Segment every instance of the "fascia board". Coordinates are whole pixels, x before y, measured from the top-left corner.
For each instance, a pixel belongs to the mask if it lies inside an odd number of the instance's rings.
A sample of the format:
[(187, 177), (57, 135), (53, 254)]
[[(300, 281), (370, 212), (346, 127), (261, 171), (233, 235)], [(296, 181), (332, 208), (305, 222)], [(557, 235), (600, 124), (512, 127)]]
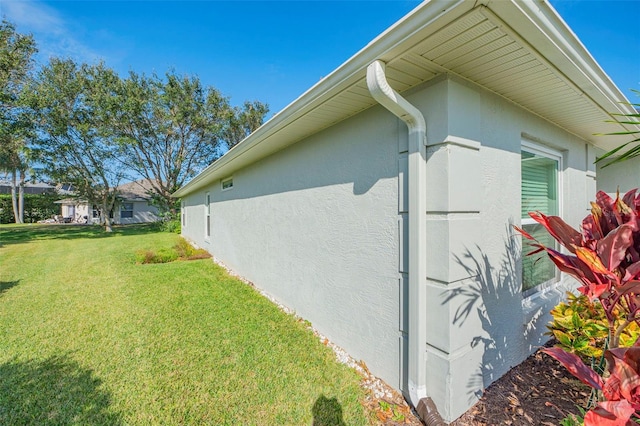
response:
[(592, 100), (593, 104), (607, 114), (615, 113), (626, 114), (634, 112), (628, 100), (608, 76), (565, 22), (551, 6), (544, 0), (508, 1), (492, 0), (487, 5), (490, 10), (504, 22), (508, 22), (509, 26), (513, 29), (536, 51), (542, 56), (567, 79), (576, 86)]

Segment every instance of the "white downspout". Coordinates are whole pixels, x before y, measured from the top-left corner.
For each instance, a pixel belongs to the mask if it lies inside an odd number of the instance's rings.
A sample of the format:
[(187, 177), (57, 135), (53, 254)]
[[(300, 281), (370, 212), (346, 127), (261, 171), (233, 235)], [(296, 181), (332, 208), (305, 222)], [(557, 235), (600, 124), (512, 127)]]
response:
[[(427, 417), (432, 417), (427, 424), (444, 424), (436, 411), (437, 419), (433, 414), (435, 407), (427, 395), (426, 376), (426, 344), (427, 340), (426, 323), (426, 225), (426, 122), (421, 112), (390, 87), (385, 77), (385, 64), (377, 59), (367, 67), (367, 86), (373, 98), (388, 110), (405, 122), (408, 127), (408, 206), (409, 226), (408, 257), (409, 288), (408, 313), (409, 317), (408, 332), (408, 382), (410, 402), (420, 411), (419, 406), (427, 404)], [(423, 414), (423, 420), (428, 421)]]

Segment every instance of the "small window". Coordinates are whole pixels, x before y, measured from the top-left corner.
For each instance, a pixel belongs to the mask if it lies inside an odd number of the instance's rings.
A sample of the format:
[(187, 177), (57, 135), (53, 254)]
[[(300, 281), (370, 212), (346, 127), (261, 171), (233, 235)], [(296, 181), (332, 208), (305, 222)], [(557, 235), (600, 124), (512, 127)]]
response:
[(185, 207), (185, 203), (183, 200), (181, 203), (181, 218), (182, 226), (185, 227), (186, 227), (186, 216)]
[(205, 236), (207, 239), (211, 236), (210, 215), (211, 210), (210, 207), (210, 195), (207, 191), (205, 198), (205, 228), (206, 228), (205, 232)]
[(133, 218), (133, 203), (122, 203), (121, 206), (121, 210), (120, 215), (121, 219), (128, 218)]
[[(521, 155), (521, 221), (523, 229), (546, 246), (558, 249), (558, 243), (542, 226), (529, 217), (528, 213), (538, 211), (548, 215), (560, 215), (560, 172), (562, 165), (562, 157), (560, 153), (523, 141)], [(529, 256), (525, 256), (531, 249), (526, 244), (523, 248), (522, 267), (523, 267), (522, 286), (523, 292), (530, 294), (541, 286), (555, 283), (559, 278), (557, 268), (544, 252)]]
[(224, 179), (221, 182), (222, 191), (223, 190), (227, 190), (233, 188), (233, 178), (231, 177)]

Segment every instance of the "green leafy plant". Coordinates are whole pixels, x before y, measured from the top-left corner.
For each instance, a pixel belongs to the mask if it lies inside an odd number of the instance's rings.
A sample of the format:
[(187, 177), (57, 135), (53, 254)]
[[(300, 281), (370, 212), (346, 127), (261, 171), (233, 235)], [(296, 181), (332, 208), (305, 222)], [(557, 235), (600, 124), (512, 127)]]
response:
[[(624, 117), (620, 120), (612, 121), (607, 121), (629, 126), (633, 126), (636, 128), (632, 130), (606, 134), (609, 135), (630, 135), (634, 137), (634, 139), (615, 148), (609, 151), (595, 161), (600, 162), (609, 159), (609, 161), (602, 167), (606, 167), (612, 164), (630, 159), (640, 155), (640, 145), (637, 144), (640, 142), (640, 130), (638, 130), (638, 126), (640, 126), (640, 112), (637, 111), (640, 109), (640, 104), (628, 104), (635, 109), (636, 113), (622, 114), (612, 114), (613, 116)], [(636, 146), (631, 148), (626, 151), (621, 153), (621, 151), (631, 144), (636, 144)], [(640, 91), (636, 90), (632, 90), (637, 94), (640, 95)]]
[(581, 407), (576, 407), (581, 414), (575, 415), (577, 414), (571, 414), (566, 417), (559, 422), (560, 426), (584, 426), (584, 417), (586, 413), (585, 409)]
[(178, 260), (193, 260), (210, 258), (212, 255), (203, 249), (197, 249), (195, 248), (185, 240), (181, 238), (172, 248), (162, 248), (156, 251), (152, 250), (140, 250), (136, 252), (135, 257), (136, 263), (143, 264), (169, 263)]
[(618, 194), (614, 200), (602, 191), (598, 192), (590, 214), (582, 222), (581, 233), (556, 216), (547, 216), (539, 212), (530, 213), (531, 217), (545, 228), (553, 238), (568, 250), (568, 254), (542, 244), (522, 229), (515, 227), (523, 236), (532, 241), (535, 249), (531, 254), (544, 251), (559, 269), (577, 279), (581, 285), (578, 290), (591, 301), (596, 301), (602, 308), (607, 324), (607, 338), (610, 349), (603, 352), (607, 363), (606, 379), (585, 364), (579, 356), (560, 347), (546, 348), (542, 350), (557, 360), (582, 382), (599, 391), (603, 400), (585, 414), (585, 426), (599, 425), (624, 426), (630, 424), (632, 417), (640, 418), (640, 342), (636, 341), (631, 348), (619, 349), (632, 327), (637, 327), (640, 320), (640, 196), (633, 190), (626, 193), (621, 200)]
[(175, 250), (169, 249), (160, 249), (156, 251), (150, 250), (140, 250), (136, 252), (136, 263), (147, 264), (169, 263), (178, 259), (178, 256)]
[[(559, 304), (550, 312), (554, 320), (546, 327), (550, 330), (547, 334), (554, 335), (559, 345), (566, 351), (577, 354), (584, 359), (593, 361), (602, 357), (608, 346), (609, 327), (603, 307), (600, 303), (591, 301), (583, 294), (577, 295), (567, 292), (567, 301)], [(640, 336), (640, 328), (636, 322), (632, 322), (620, 333), (619, 342), (620, 347), (630, 347)], [(614, 312), (616, 328), (625, 321), (624, 313), (618, 311)]]
[[(554, 248), (546, 247), (522, 229), (515, 227), (524, 237), (532, 241), (532, 247), (536, 248), (530, 255), (544, 250), (560, 270), (576, 278), (582, 285), (577, 289), (592, 301), (597, 299), (603, 308), (608, 325), (610, 347), (615, 348), (619, 346), (621, 333), (632, 323), (640, 320), (640, 196), (636, 196), (636, 190), (631, 190), (621, 200), (619, 196), (614, 200), (601, 190), (596, 194), (596, 202), (592, 202), (591, 214), (582, 221), (582, 232), (577, 231), (557, 216), (547, 216), (539, 212), (530, 213), (530, 216), (544, 227), (552, 237), (568, 250), (569, 254), (562, 253)], [(616, 323), (618, 316), (625, 319), (620, 324)]]

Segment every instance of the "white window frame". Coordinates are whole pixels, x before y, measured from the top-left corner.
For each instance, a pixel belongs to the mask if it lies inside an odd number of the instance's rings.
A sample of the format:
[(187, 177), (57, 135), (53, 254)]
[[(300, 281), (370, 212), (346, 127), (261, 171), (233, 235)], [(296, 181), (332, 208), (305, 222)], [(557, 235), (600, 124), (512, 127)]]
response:
[[(525, 151), (532, 154), (542, 156), (557, 161), (558, 165), (557, 180), (557, 195), (558, 209), (557, 216), (563, 217), (563, 169), (563, 153), (559, 151), (529, 140), (523, 139), (521, 142), (521, 151)], [(558, 283), (561, 278), (561, 272), (556, 269), (555, 277), (522, 292), (523, 297), (527, 298), (551, 287)], [(534, 219), (529, 217), (525, 218), (521, 218), (521, 226), (527, 225), (538, 224)], [(526, 248), (522, 247), (522, 254), (524, 257)]]
[(181, 200), (181, 225), (182, 227), (186, 227), (186, 216), (185, 205), (185, 201), (183, 200)]
[(211, 199), (210, 192), (206, 192), (205, 197), (205, 205), (204, 207), (205, 217), (204, 237), (206, 241), (210, 241), (211, 231), (210, 219), (211, 215)]
[[(233, 189), (234, 185), (233, 180), (233, 176), (231, 176), (221, 180), (221, 190), (223, 191), (227, 191)], [(230, 182), (230, 185), (226, 187), (225, 188), (225, 184), (229, 184)]]

